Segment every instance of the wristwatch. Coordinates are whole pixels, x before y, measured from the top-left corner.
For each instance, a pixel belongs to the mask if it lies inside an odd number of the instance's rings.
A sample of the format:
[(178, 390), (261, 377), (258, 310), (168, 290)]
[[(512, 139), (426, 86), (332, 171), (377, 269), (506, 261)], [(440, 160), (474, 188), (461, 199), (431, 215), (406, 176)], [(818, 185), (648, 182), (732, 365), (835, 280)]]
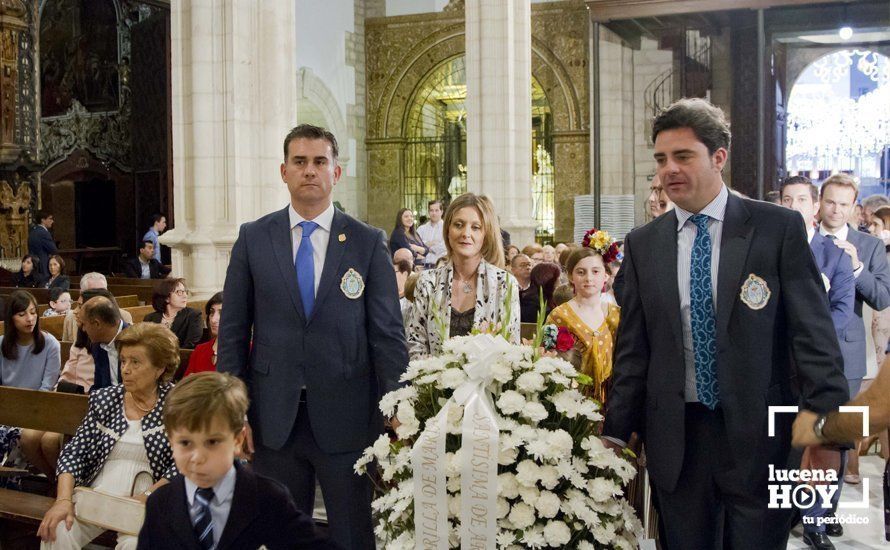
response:
[(827, 415), (824, 414), (819, 416), (814, 424), (813, 429), (816, 436), (820, 441), (824, 442), (827, 440), (823, 434), (823, 429), (827, 419)]

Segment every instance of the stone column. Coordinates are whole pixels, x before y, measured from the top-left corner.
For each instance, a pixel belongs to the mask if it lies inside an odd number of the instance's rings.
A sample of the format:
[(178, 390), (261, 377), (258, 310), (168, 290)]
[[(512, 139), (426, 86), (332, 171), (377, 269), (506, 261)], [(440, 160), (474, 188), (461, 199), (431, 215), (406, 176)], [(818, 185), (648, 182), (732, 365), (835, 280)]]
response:
[(535, 222), (532, 218), (531, 117), (531, 13), (530, 0), (466, 0), (467, 137), (468, 190), (488, 195), (494, 203), (503, 228), (510, 232), (512, 242), (520, 246), (534, 241)]
[(162, 243), (172, 248), (173, 274), (186, 278), (191, 289), (201, 297), (222, 289), (231, 249), (241, 224), (288, 205), (289, 196), (279, 174), (284, 136), (296, 122), (295, 3), (291, 0), (192, 0), (171, 3), (172, 107), (175, 227), (160, 237)]

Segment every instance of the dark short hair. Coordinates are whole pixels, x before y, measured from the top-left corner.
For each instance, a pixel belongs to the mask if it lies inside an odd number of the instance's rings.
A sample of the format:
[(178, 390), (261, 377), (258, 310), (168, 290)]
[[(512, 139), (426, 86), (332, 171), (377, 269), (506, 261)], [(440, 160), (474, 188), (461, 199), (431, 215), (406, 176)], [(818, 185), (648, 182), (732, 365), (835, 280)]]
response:
[(140, 239), (139, 242), (138, 250), (142, 250), (145, 246), (146, 244), (150, 244), (154, 247), (154, 243), (152, 240), (148, 239)]
[(730, 127), (722, 110), (703, 99), (697, 98), (684, 98), (673, 103), (656, 117), (653, 124), (652, 141), (655, 142), (658, 134), (663, 131), (682, 128), (689, 128), (694, 132), (699, 141), (705, 145), (712, 156), (719, 148), (729, 149), (731, 140)]
[(69, 293), (69, 290), (61, 287), (51, 287), (49, 295), (49, 302), (55, 302), (59, 300), (62, 294)]
[(32, 268), (37, 271), (39, 264), (39, 260), (37, 256), (30, 254), (26, 254), (22, 257), (21, 262), (22, 265), (25, 261), (25, 260), (30, 259), (32, 263)]
[(39, 210), (35, 213), (35, 217), (38, 221), (38, 223), (41, 223), (46, 219), (53, 216), (54, 215), (50, 212), (42, 210)]
[(284, 161), (288, 160), (289, 144), (292, 140), (297, 139), (326, 140), (331, 146), (333, 160), (338, 159), (339, 151), (337, 141), (334, 135), (325, 128), (309, 124), (300, 124), (292, 129), (287, 135), (284, 140), (283, 147)]
[(186, 286), (185, 278), (166, 278), (158, 281), (154, 286), (151, 304), (155, 311), (162, 313), (166, 311), (167, 300), (179, 284)]
[(166, 218), (167, 217), (163, 214), (159, 213), (154, 213), (151, 217), (151, 221), (152, 225)]
[(441, 210), (443, 207), (443, 201), (439, 199), (434, 199), (429, 201), (428, 200), (427, 207), (428, 209), (432, 207), (433, 205), (438, 204)]
[(110, 299), (104, 296), (97, 296), (86, 301), (83, 306), (83, 315), (85, 315), (85, 320), (95, 320), (105, 325), (118, 325), (121, 320), (120, 312), (116, 304)]
[[(37, 301), (31, 293), (23, 290), (16, 290), (11, 293), (7, 299), (3, 316), (5, 332), (0, 349), (2, 356), (11, 361), (18, 359), (18, 331), (14, 328), (13, 319), (15, 315), (28, 309), (33, 304), (36, 310), (38, 306)], [(33, 341), (32, 353), (36, 355), (43, 351), (45, 344), (45, 339), (40, 329), (40, 318), (38, 314), (32, 333)]]
[(791, 185), (806, 185), (809, 189), (814, 203), (819, 201), (819, 191), (809, 178), (799, 175), (786, 178), (782, 183), (779, 190), (779, 198), (783, 197), (785, 188)]
[(49, 256), (48, 262), (55, 259), (58, 263), (60, 268), (59, 274), (62, 275), (65, 273), (66, 265), (65, 260), (60, 256), (56, 254)]
[(205, 318), (209, 321), (213, 306), (219, 305), (223, 303), (223, 291), (216, 292), (206, 303), (204, 308), (205, 314)]

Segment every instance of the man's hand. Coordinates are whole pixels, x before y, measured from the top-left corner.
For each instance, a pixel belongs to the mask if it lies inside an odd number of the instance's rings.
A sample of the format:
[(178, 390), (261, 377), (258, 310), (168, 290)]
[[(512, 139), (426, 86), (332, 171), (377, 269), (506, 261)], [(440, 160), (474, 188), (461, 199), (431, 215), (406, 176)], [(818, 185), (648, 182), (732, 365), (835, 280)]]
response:
[(862, 265), (858, 257), (858, 254), (855, 245), (854, 245), (848, 241), (842, 240), (835, 240), (834, 243), (846, 253), (850, 256), (852, 262), (853, 270), (857, 270)]
[(792, 443), (794, 447), (802, 448), (814, 445), (821, 445), (825, 442), (819, 440), (814, 430), (815, 423), (818, 419), (819, 415), (814, 412), (806, 410), (802, 410), (798, 414), (793, 424), (792, 433)]

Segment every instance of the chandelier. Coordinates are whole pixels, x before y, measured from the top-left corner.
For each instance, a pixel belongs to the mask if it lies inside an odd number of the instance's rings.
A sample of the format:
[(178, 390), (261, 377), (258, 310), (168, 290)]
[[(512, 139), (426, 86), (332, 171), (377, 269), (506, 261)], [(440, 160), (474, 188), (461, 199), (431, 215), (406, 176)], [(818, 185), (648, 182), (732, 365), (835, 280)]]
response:
[(838, 82), (842, 79), (848, 79), (851, 68), (855, 66), (858, 71), (880, 85), (890, 83), (890, 66), (887, 62), (879, 63), (882, 57), (876, 52), (866, 50), (842, 50), (822, 57), (813, 63), (812, 67), (816, 76), (825, 84), (832, 84)]

